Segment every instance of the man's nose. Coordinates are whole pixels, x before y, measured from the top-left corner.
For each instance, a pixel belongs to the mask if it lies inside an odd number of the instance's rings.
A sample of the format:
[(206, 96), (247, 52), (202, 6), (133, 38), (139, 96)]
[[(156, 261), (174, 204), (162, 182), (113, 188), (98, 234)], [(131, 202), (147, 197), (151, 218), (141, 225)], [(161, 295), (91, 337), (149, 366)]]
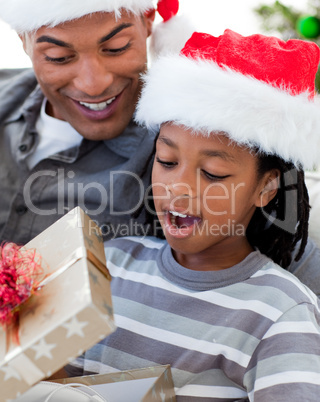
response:
[(112, 84), (113, 80), (113, 74), (109, 71), (103, 62), (99, 57), (92, 57), (82, 61), (80, 65), (78, 65), (76, 76), (74, 80), (74, 84), (77, 90), (92, 97), (96, 97), (100, 95)]

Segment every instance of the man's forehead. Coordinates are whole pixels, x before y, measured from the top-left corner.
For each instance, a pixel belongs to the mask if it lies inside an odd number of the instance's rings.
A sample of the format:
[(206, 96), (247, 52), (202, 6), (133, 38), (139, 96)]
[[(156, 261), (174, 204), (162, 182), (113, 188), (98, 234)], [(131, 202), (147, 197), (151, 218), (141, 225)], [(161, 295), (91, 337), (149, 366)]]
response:
[(121, 33), (132, 33), (138, 29), (138, 23), (142, 25), (142, 17), (126, 13), (119, 18), (115, 17), (114, 13), (102, 13), (98, 12), (81, 18), (63, 23), (53, 27), (44, 26), (33, 32), (26, 32), (20, 35), (29, 49), (43, 43), (52, 44), (60, 47), (72, 49), (79, 46), (79, 44), (84, 45), (83, 38), (79, 39), (79, 34), (84, 33), (91, 43), (101, 44), (108, 41)]
[(93, 25), (96, 27), (101, 26), (106, 31), (109, 29), (113, 29), (119, 26), (125, 25), (126, 26), (132, 26), (141, 20), (141, 16), (137, 16), (129, 12), (123, 12), (118, 18), (115, 13), (109, 12), (96, 12), (91, 14), (67, 21), (54, 26), (43, 26), (35, 31), (26, 33), (36, 38), (45, 35), (53, 36), (57, 33), (64, 33), (71, 32), (78, 29), (84, 30), (89, 29)]

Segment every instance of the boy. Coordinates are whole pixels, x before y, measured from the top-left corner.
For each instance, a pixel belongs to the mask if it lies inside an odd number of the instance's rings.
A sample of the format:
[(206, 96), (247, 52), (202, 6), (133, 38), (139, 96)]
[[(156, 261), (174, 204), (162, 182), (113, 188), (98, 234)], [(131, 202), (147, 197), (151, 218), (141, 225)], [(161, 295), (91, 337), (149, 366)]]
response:
[(87, 352), (73, 364), (84, 369), (83, 373), (99, 373), (164, 364), (171, 365), (178, 401), (255, 401), (317, 401), (320, 389), (320, 308), (318, 298), (294, 277), (278, 265), (288, 266), (295, 246), (300, 241), (299, 258), (306, 244), (309, 207), (302, 167), (312, 167), (319, 157), (320, 127), (319, 109), (314, 99), (314, 79), (319, 61), (319, 49), (314, 43), (293, 40), (286, 42), (256, 34), (246, 38), (227, 29), (221, 37), (216, 38), (206, 34), (195, 33), (186, 44), (180, 55), (161, 58), (149, 72), (138, 108), (137, 119), (153, 129), (160, 127), (152, 175), (154, 203), (166, 240), (129, 238), (119, 239), (106, 243), (107, 264), (112, 276), (112, 291), (117, 331)]

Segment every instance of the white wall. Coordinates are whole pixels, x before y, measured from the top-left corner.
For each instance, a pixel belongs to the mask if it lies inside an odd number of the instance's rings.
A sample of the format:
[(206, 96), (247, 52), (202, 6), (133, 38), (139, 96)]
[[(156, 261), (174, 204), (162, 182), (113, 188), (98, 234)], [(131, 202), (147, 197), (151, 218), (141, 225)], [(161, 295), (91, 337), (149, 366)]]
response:
[(15, 31), (14, 31), (6, 24), (0, 21), (0, 68), (4, 68), (25, 67), (31, 66), (30, 60), (23, 50), (21, 41)]

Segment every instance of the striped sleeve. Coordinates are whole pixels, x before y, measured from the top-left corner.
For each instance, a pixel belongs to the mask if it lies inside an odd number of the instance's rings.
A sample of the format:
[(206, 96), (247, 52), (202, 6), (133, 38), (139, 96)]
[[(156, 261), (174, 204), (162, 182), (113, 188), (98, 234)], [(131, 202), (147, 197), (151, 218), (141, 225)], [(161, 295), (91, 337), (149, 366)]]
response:
[(244, 377), (244, 383), (248, 391), (250, 401), (274, 400), (279, 401), (316, 401), (319, 396), (320, 388), (320, 340), (319, 313), (315, 305), (303, 303), (293, 307), (287, 311), (271, 326), (262, 339), (253, 354)]

